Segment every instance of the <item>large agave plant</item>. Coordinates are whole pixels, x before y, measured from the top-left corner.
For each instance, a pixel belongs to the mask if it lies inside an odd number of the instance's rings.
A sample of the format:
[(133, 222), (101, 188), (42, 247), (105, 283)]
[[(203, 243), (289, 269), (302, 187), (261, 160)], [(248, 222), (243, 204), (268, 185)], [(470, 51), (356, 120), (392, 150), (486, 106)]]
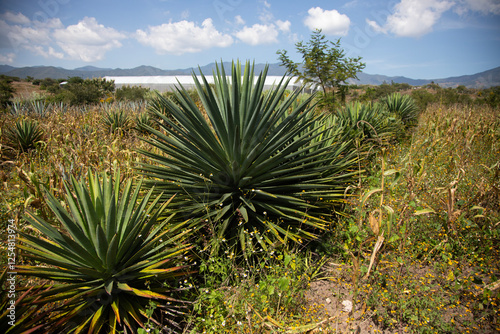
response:
[[(35, 303), (54, 306), (50, 317), (46, 318), (46, 332), (59, 333), (114, 333), (118, 331), (129, 333), (137, 333), (138, 328), (143, 327), (146, 319), (148, 307), (153, 306), (172, 315), (177, 311), (173, 306), (178, 301), (171, 296), (171, 283), (186, 272), (178, 259), (189, 249), (181, 241), (187, 230), (181, 233), (175, 232), (181, 225), (174, 226), (170, 221), (170, 217), (161, 222), (157, 219), (168, 203), (160, 204), (160, 197), (151, 198), (153, 191), (149, 191), (141, 200), (139, 187), (134, 189), (130, 180), (124, 186), (103, 174), (102, 179), (89, 172), (88, 187), (84, 181), (71, 180), (66, 186), (66, 203), (69, 211), (53, 196), (47, 192), (47, 202), (61, 226), (60, 230), (41, 218), (29, 212), (24, 218), (42, 234), (40, 238), (22, 232), (20, 248), (24, 256), (39, 261), (40, 265), (22, 265), (17, 267), (18, 274), (38, 277), (56, 282), (50, 290), (39, 293)], [(115, 175), (115, 180), (119, 180), (119, 175)], [(176, 325), (173, 317), (171, 325)]]
[(418, 121), (419, 110), (416, 104), (411, 96), (407, 95), (402, 95), (399, 93), (394, 93), (387, 96), (383, 101), (388, 111), (398, 116), (401, 120), (406, 126), (414, 125)]
[[(0, 332), (7, 334), (35, 333), (44, 327), (43, 321), (51, 312), (41, 305), (32, 302), (38, 299), (38, 294), (45, 288), (34, 286), (27, 287), (22, 290), (18, 289), (13, 293), (11, 289), (11, 280), (15, 274), (8, 274), (8, 265), (0, 275), (0, 283), (2, 290), (0, 293), (0, 323)], [(12, 301), (16, 301), (13, 306)]]
[(12, 145), (22, 151), (27, 151), (35, 148), (37, 144), (41, 142), (43, 138), (43, 131), (40, 127), (38, 123), (34, 120), (22, 118), (15, 122), (14, 127), (5, 132), (8, 139)]
[(253, 66), (247, 63), (243, 73), (239, 62), (232, 65), (232, 75), (227, 77), (223, 66), (217, 68), (212, 86), (202, 74), (200, 81), (193, 75), (202, 107), (198, 106), (182, 86), (177, 89), (175, 99), (171, 100), (160, 96), (151, 104), (150, 111), (157, 115), (159, 130), (148, 127), (149, 136), (146, 140), (160, 151), (140, 151), (152, 161), (139, 166), (140, 171), (149, 178), (145, 184), (168, 197), (177, 194), (172, 203), (172, 209), (187, 213), (197, 227), (211, 227), (213, 240), (224, 240), (234, 247), (240, 245), (245, 254), (258, 248), (266, 249), (268, 242), (316, 238), (317, 232), (328, 227), (333, 206), (343, 195), (346, 184), (352, 180), (355, 155), (350, 142), (330, 141), (311, 105), (312, 96), (300, 103), (296, 103), (300, 91), (285, 95), (288, 81), (284, 78), (270, 91), (263, 94), (267, 68), (255, 79)]

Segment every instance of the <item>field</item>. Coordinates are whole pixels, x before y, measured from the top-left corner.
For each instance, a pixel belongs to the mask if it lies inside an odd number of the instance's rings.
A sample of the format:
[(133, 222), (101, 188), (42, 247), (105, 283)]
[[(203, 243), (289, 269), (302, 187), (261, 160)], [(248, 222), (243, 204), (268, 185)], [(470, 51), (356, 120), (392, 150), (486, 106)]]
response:
[[(333, 161), (342, 166), (342, 190), (325, 188), (325, 196), (317, 195), (333, 212), (314, 222), (316, 212), (310, 205), (310, 223), (321, 230), (317, 238), (306, 239), (311, 230), (293, 225), (284, 233), (245, 232), (252, 251), (229, 232), (218, 230), (218, 219), (245, 224), (252, 221), (251, 211), (232, 203), (235, 215), (229, 216), (227, 211), (206, 205), (208, 225), (193, 225), (191, 215), (199, 208), (177, 190), (172, 200), (169, 185), (163, 185), (163, 193), (149, 191), (148, 178), (160, 175), (161, 156), (175, 157), (176, 151), (166, 144), (171, 133), (182, 133), (170, 114), (158, 119), (145, 102), (72, 106), (56, 103), (47, 109), (33, 107), (31, 112), (5, 113), (0, 115), (1, 133), (0, 177), (2, 190), (0, 221), (3, 239), (7, 240), (9, 220), (15, 222), (17, 237), (17, 326), (5, 325), (7, 312), (2, 314), (1, 328), (15, 334), (31, 327), (45, 333), (75, 321), (75, 327), (83, 331), (84, 325), (105, 333), (113, 323), (117, 332), (128, 333), (140, 317), (138, 333), (167, 333), (172, 330), (189, 333), (492, 333), (500, 331), (500, 109), (485, 105), (425, 103), (415, 115), (415, 122), (388, 124), (385, 120), (357, 121), (356, 125), (370, 123)], [(143, 176), (145, 188), (128, 197), (132, 207), (147, 197), (158, 206), (167, 200), (171, 201), (148, 232), (163, 233), (154, 229), (172, 213), (176, 214), (168, 225), (161, 225), (170, 241), (166, 243), (159, 238), (145, 244), (170, 255), (160, 258), (152, 251), (144, 260), (158, 261), (141, 269), (131, 281), (141, 287), (132, 289), (106, 280), (91, 292), (73, 262), (78, 256), (46, 262), (75, 235), (55, 209), (72, 211), (71, 198), (81, 207), (96, 205), (96, 214), (111, 215), (115, 209), (106, 198), (108, 192), (122, 197), (128, 180), (135, 187)], [(34, 143), (15, 141), (11, 131), (20, 120), (35, 121), (40, 134)], [(136, 313), (111, 297), (96, 294), (98, 288), (112, 296), (118, 288), (134, 297), (129, 305), (139, 305)], [(88, 177), (93, 172), (114, 177), (123, 186), (98, 188)], [(136, 222), (147, 225), (156, 208), (140, 207), (149, 217)], [(210, 119), (201, 98), (192, 106), (200, 109), (205, 120)], [(327, 119), (325, 124), (352, 129), (334, 118)], [(1, 259), (6, 264), (10, 248), (3, 241)], [(68, 295), (58, 282), (72, 285), (77, 293)], [(84, 188), (78, 188), (77, 183), (90, 186), (88, 201), (83, 200)], [(5, 289), (1, 300), (3, 313), (9, 302)], [(297, 94), (292, 109), (309, 97)], [(345, 138), (351, 132), (332, 132), (332, 138)], [(44, 243), (45, 251), (39, 249), (36, 239), (53, 241)], [(275, 225), (263, 220), (268, 232)], [(96, 243), (103, 247), (104, 241), (96, 235)], [(106, 278), (121, 272), (118, 266)], [(168, 263), (169, 268), (160, 270), (160, 263)], [(185, 144), (180, 137), (172, 146)], [(169, 169), (181, 168), (169, 161)], [(54, 228), (46, 228), (37, 217)], [(280, 211), (289, 214), (279, 202)], [(183, 206), (191, 208), (188, 213), (182, 211)], [(112, 262), (105, 253), (105, 264)], [(54, 268), (43, 273), (42, 267)], [(342, 145), (335, 139), (331, 145)]]

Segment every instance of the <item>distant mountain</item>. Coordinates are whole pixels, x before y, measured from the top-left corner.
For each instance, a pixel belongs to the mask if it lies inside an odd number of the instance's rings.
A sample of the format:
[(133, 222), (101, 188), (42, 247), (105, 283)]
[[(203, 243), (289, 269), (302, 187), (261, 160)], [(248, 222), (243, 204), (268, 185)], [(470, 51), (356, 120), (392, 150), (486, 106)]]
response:
[[(55, 79), (64, 79), (71, 77), (94, 78), (108, 76), (163, 76), (190, 75), (194, 72), (199, 75), (199, 68), (206, 75), (211, 75), (216, 68), (215, 62), (200, 67), (171, 70), (164, 70), (150, 66), (141, 66), (130, 69), (120, 69), (100, 68), (92, 66), (86, 66), (70, 70), (58, 67), (48, 66), (38, 66), (17, 68), (7, 65), (0, 65), (0, 74), (24, 78), (30, 76), (36, 79), (52, 78)], [(415, 86), (421, 86), (433, 82), (443, 87), (455, 87), (461, 85), (471, 88), (485, 88), (495, 86), (500, 86), (500, 66), (493, 69), (472, 75), (468, 75), (439, 79), (413, 79), (400, 76), (391, 77), (382, 75), (362, 73), (358, 73), (359, 80), (350, 80), (349, 83), (354, 84), (379, 85), (383, 83), (405, 83)], [(279, 65), (279, 63), (268, 64), (269, 68), (268, 75), (281, 76), (285, 74), (285, 68)], [(255, 73), (258, 73), (264, 69), (265, 64), (255, 64)], [(224, 62), (225, 69), (231, 66), (229, 62)]]
[(16, 68), (8, 65), (0, 65), (0, 74), (5, 74), (5, 73), (10, 71)]
[(100, 68), (93, 66), (85, 66), (83, 67), (75, 68), (75, 70), (80, 71), (94, 71), (107, 70), (111, 70), (111, 68)]
[(433, 82), (445, 88), (450, 87), (456, 87), (460, 85), (463, 85), (469, 88), (486, 88), (496, 86), (500, 86), (500, 67), (498, 67), (493, 69), (475, 74), (441, 79), (412, 79), (400, 76), (392, 77), (381, 75), (373, 75), (364, 73), (360, 73), (358, 76), (359, 80), (350, 80), (350, 83), (357, 84), (379, 85), (385, 82), (389, 84), (392, 82), (397, 83), (406, 83), (415, 86), (425, 85)]

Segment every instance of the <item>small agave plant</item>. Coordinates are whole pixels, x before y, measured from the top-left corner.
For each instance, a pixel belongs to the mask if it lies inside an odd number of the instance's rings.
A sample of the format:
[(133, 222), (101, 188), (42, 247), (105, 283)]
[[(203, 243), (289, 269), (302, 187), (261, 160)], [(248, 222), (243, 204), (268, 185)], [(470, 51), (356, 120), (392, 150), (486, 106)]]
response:
[(418, 121), (419, 111), (418, 107), (412, 97), (408, 95), (402, 95), (399, 93), (394, 93), (387, 96), (382, 102), (390, 113), (392, 113), (398, 116), (404, 124), (407, 127), (415, 125)]
[(107, 130), (111, 133), (115, 133), (119, 132), (122, 133), (130, 129), (131, 119), (124, 110), (111, 110), (113, 111), (108, 111), (103, 114), (101, 118), (101, 122)]
[[(288, 78), (284, 78), (269, 91), (264, 91), (267, 68), (256, 78), (253, 67), (247, 62), (243, 74), (241, 63), (233, 63), (231, 76), (227, 76), (223, 66), (217, 68), (213, 85), (202, 75), (200, 80), (193, 76), (201, 103), (196, 103), (186, 88), (179, 87), (172, 100), (159, 95), (150, 105), (150, 111), (157, 116), (158, 131), (150, 126), (145, 128), (150, 135), (144, 139), (159, 150), (139, 151), (151, 160), (139, 166), (139, 170), (147, 177), (146, 186), (153, 187), (168, 198), (176, 193), (171, 209), (189, 213), (195, 226), (209, 232), (213, 241), (219, 240), (240, 249), (247, 255), (267, 248), (270, 243), (313, 239), (330, 224), (334, 205), (342, 200), (345, 188), (356, 173), (356, 155), (351, 141), (340, 141), (339, 132), (322, 127), (322, 116), (314, 114), (313, 95), (297, 103), (300, 90), (287, 95)], [(217, 251), (217, 244), (213, 244), (212, 251)]]
[[(26, 214), (25, 219), (41, 233), (41, 238), (21, 232), (19, 248), (23, 250), (23, 256), (38, 261), (39, 265), (21, 265), (16, 268), (19, 274), (47, 279), (55, 282), (50, 290), (40, 292), (34, 303), (53, 306), (52, 312), (45, 322), (45, 332), (58, 333), (136, 333), (145, 326), (146, 321), (155, 322), (155, 318), (149, 319), (148, 313), (151, 307), (162, 312), (161, 319), (171, 314), (169, 327), (180, 326), (176, 319), (183, 303), (172, 296), (173, 285), (181, 275), (186, 275), (187, 267), (182, 260), (189, 248), (183, 241), (189, 230), (179, 231), (183, 224), (172, 225), (171, 218), (158, 219), (169, 203), (160, 204), (160, 197), (152, 198), (153, 190), (141, 197), (140, 185), (134, 189), (130, 180), (124, 185), (103, 174), (101, 178), (89, 171), (87, 187), (85, 180), (77, 181), (74, 177), (66, 185), (66, 207), (47, 191), (47, 203), (60, 224), (60, 229), (32, 213)], [(119, 171), (114, 178), (119, 181)]]
[(21, 118), (15, 123), (13, 128), (6, 131), (7, 138), (13, 146), (17, 148), (23, 152), (36, 148), (37, 144), (42, 142), (44, 134), (42, 130), (37, 121), (25, 118)]
[(353, 102), (351, 103), (347, 103), (345, 107), (339, 110), (334, 116), (337, 120), (338, 123), (342, 125), (348, 135), (353, 138), (358, 138), (364, 141), (380, 141), (385, 142), (394, 138), (397, 134), (399, 125), (395, 118), (390, 116), (380, 104), (376, 103), (375, 104), (369, 103), (364, 104), (359, 102)]

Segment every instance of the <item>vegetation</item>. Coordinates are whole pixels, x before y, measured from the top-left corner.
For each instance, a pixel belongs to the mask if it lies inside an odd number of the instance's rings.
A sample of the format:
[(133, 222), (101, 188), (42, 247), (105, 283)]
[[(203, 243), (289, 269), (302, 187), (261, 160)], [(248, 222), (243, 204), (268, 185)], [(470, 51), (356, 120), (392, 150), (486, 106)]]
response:
[(43, 131), (40, 127), (37, 121), (29, 119), (21, 119), (16, 121), (12, 129), (7, 129), (6, 134), (8, 144), (22, 151), (26, 151), (35, 148), (37, 144), (41, 143), (43, 138)]
[[(26, 256), (47, 265), (21, 265), (16, 268), (19, 274), (43, 278), (61, 282), (48, 291), (39, 293), (36, 302), (42, 304), (66, 301), (60, 306), (55, 308), (49, 318), (45, 320), (46, 330), (66, 332), (87, 330), (94, 333), (114, 333), (121, 328), (128, 328), (132, 333), (145, 326), (147, 307), (160, 307), (169, 314), (174, 314), (162, 303), (167, 302), (180, 302), (171, 296), (172, 284), (178, 276), (183, 275), (182, 257), (189, 248), (180, 241), (187, 230), (172, 237), (172, 232), (183, 225), (165, 227), (169, 222), (170, 218), (161, 221), (157, 220), (168, 203), (159, 206), (159, 197), (148, 203), (153, 191), (148, 192), (139, 202), (140, 185), (134, 190), (129, 180), (121, 192), (119, 182), (114, 183), (104, 174), (101, 179), (89, 172), (88, 186), (84, 180), (79, 182), (72, 178), (66, 189), (66, 199), (67, 211), (55, 197), (47, 192), (47, 204), (59, 221), (61, 231), (43, 219), (28, 211), (25, 219), (44, 236), (47, 240), (25, 233), (21, 233), (21, 248)], [(119, 181), (119, 173), (113, 177)]]
[(348, 87), (347, 80), (351, 78), (357, 79), (357, 73), (361, 71), (365, 66), (361, 61), (361, 57), (353, 58), (347, 58), (344, 51), (341, 47), (339, 38), (336, 42), (326, 41), (326, 36), (321, 34), (321, 30), (315, 30), (311, 36), (310, 41), (305, 44), (299, 41), (296, 45), (297, 52), (302, 56), (302, 63), (296, 63), (292, 61), (288, 55), (286, 50), (280, 50), (277, 52), (282, 65), (286, 67), (289, 74), (298, 77), (305, 85), (309, 85), (314, 89), (320, 88), (323, 95), (321, 100), (323, 107), (332, 107), (337, 106), (338, 102), (344, 103), (346, 98)]
[[(396, 84), (350, 87), (346, 105), (332, 114), (317, 104), (318, 96), (284, 90), (286, 82), (265, 93), (248, 66), (242, 74), (234, 70), (229, 81), (220, 67), (213, 86), (201, 79), (196, 90), (180, 90), (161, 96), (148, 93), (146, 102), (105, 102), (79, 105), (57, 104), (45, 100), (52, 95), (37, 94), (25, 99), (13, 98), (7, 113), (0, 114), (0, 226), (4, 232), (10, 219), (16, 225), (16, 326), (9, 326), (5, 308), (12, 300), (6, 292), (7, 274), (0, 275), (2, 285), (0, 330), (7, 333), (38, 332), (106, 332), (167, 333), (300, 333), (327, 332), (490, 333), (499, 331), (500, 213), (500, 117), (497, 102), (498, 89), (476, 90), (462, 87), (448, 90), (435, 85), (415, 89)], [(43, 135), (29, 150), (15, 145), (8, 132), (22, 120), (36, 125)], [(129, 121), (125, 130), (110, 131), (105, 114), (120, 114)], [(4, 242), (0, 257), (5, 264), (9, 251)], [(253, 195), (252, 188), (275, 196)]]
[(145, 99), (146, 95), (149, 91), (149, 88), (138, 87), (134, 86), (131, 87), (127, 85), (128, 86), (123, 86), (115, 90), (115, 99), (118, 101), (142, 101)]
[(128, 115), (122, 110), (111, 110), (103, 113), (101, 120), (105, 128), (110, 129), (108, 130), (112, 133), (127, 131), (130, 127), (130, 119)]
[(12, 80), (11, 78), (6, 77), (2, 75), (0, 79), (0, 108), (1, 110), (5, 109), (13, 96), (14, 89), (11, 84)]
[(152, 102), (152, 112), (160, 119), (159, 130), (146, 128), (153, 136), (146, 141), (160, 150), (162, 154), (140, 151), (154, 163), (143, 164), (139, 169), (147, 178), (146, 185), (153, 186), (167, 197), (177, 194), (171, 208), (188, 213), (194, 224), (210, 236), (215, 250), (223, 240), (231, 252), (236, 244), (243, 251), (245, 256), (267, 249), (270, 244), (288, 239), (298, 242), (315, 238), (318, 229), (325, 229), (328, 224), (326, 217), (330, 216), (333, 206), (355, 174), (350, 171), (356, 164), (356, 156), (352, 151), (352, 144), (350, 140), (341, 141), (340, 131), (329, 146), (322, 145), (323, 141), (311, 142), (311, 138), (323, 135), (324, 131), (316, 131), (315, 123), (319, 118), (312, 113), (309, 99), (294, 107), (299, 91), (284, 97), (287, 82), (280, 83), (271, 94), (264, 96), (263, 89), (267, 71), (261, 73), (255, 85), (253, 69), (248, 62), (242, 76), (240, 64), (233, 64), (230, 84), (227, 80), (224, 68), (218, 68), (214, 88), (208, 86), (206, 79), (202, 76), (203, 83), (196, 81), (197, 90), (207, 115), (207, 119), (185, 89), (179, 89), (175, 97), (179, 105), (162, 97)]

